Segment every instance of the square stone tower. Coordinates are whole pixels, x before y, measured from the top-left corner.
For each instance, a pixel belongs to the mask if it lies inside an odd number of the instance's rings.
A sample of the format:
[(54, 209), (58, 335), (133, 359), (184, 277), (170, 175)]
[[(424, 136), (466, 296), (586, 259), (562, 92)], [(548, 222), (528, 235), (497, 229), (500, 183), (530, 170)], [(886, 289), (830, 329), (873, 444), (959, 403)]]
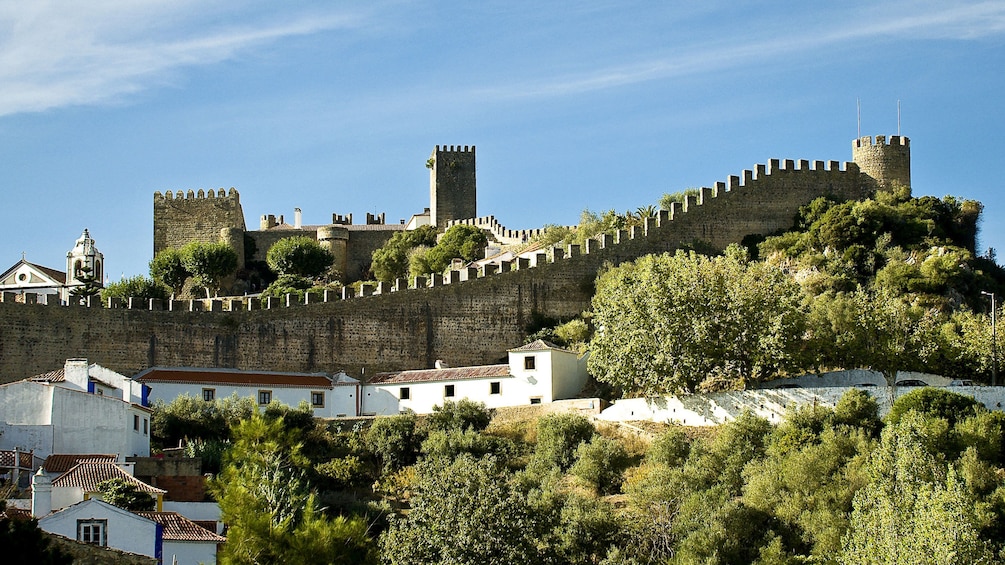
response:
[(476, 218), (476, 187), (475, 146), (442, 146), (436, 145), (428, 164), (430, 171), (430, 221), (432, 225), (442, 228), (448, 220)]

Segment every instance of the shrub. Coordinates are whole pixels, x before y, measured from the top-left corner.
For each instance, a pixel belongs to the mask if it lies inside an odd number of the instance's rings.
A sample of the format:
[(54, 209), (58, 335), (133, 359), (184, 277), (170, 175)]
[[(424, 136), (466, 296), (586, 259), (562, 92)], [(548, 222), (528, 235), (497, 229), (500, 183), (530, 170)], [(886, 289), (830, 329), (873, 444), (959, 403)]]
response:
[(427, 418), (428, 425), (431, 430), (469, 430), (480, 431), (485, 429), (491, 420), (491, 415), (484, 403), (472, 401), (466, 398), (455, 402), (446, 400), (442, 406), (433, 406), (433, 413)]
[(606, 495), (618, 492), (623, 481), (623, 472), (631, 465), (631, 458), (624, 447), (619, 441), (610, 439), (597, 435), (588, 443), (581, 443), (576, 450), (576, 461), (569, 470), (571, 474), (591, 485), (598, 495)]
[(542, 417), (538, 422), (537, 443), (528, 467), (536, 471), (545, 472), (555, 468), (565, 472), (574, 462), (579, 445), (590, 440), (595, 432), (593, 424), (583, 416), (575, 414), (557, 414)]

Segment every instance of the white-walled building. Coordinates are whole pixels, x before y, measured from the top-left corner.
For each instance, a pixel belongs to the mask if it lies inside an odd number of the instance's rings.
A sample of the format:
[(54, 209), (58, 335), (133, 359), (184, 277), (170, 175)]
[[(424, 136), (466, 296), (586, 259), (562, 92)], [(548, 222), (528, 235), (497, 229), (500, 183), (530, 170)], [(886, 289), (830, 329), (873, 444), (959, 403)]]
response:
[(216, 563), (216, 557), (218, 546), (226, 541), (226, 538), (209, 531), (176, 512), (134, 512), (139, 516), (155, 522), (162, 526), (162, 563), (182, 565), (212, 565)]
[(121, 461), (127, 456), (150, 456), (150, 420), (151, 414), (145, 388), (125, 377), (98, 365), (88, 364), (87, 359), (69, 359), (62, 369), (20, 381), (0, 386), (0, 449), (18, 449), (32, 452), (41, 459), (55, 453), (73, 454), (104, 453), (116, 454)]
[(433, 406), (442, 405), (446, 400), (457, 401), (463, 398), (484, 403), (489, 408), (539, 404), (576, 397), (587, 381), (586, 358), (541, 340), (508, 351), (509, 364), (469, 367), (430, 369), (380, 373), (364, 386), (363, 414), (393, 414), (408, 410), (420, 414), (432, 412)]
[(38, 527), (44, 531), (84, 543), (113, 548), (128, 552), (161, 559), (163, 546), (162, 529), (157, 522), (96, 499), (91, 499), (77, 503), (38, 519)]
[(48, 303), (49, 300), (55, 300), (65, 304), (69, 300), (71, 290), (83, 284), (80, 278), (84, 273), (84, 269), (90, 269), (91, 276), (100, 284), (104, 279), (104, 256), (97, 248), (87, 229), (77, 239), (73, 248), (67, 253), (65, 270), (62, 271), (26, 261), (24, 257), (0, 275), (0, 292), (13, 292), (27, 296), (31, 295), (30, 301)]
[(257, 371), (244, 371), (236, 369), (152, 367), (134, 376), (135, 381), (151, 389), (150, 400), (169, 402), (182, 395), (188, 395), (208, 401), (226, 398), (235, 394), (241, 397), (250, 397), (262, 408), (275, 401), (294, 407), (305, 401), (310, 405), (316, 417), (356, 416), (358, 412), (359, 381), (341, 373), (331, 376), (321, 373), (300, 373)]

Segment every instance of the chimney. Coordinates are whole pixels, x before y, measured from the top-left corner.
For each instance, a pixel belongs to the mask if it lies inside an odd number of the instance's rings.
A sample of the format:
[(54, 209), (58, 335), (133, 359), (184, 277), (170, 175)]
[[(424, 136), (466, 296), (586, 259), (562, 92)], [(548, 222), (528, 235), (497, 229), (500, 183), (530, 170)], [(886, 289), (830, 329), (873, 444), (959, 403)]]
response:
[(64, 366), (64, 381), (83, 391), (88, 391), (89, 382), (88, 369), (89, 364), (87, 359), (83, 358), (75, 358), (73, 359), (67, 359)]
[(294, 208), (294, 229), (301, 229), (302, 217), (302, 213), (300, 208)]
[(38, 518), (46, 516), (52, 512), (52, 481), (43, 468), (39, 468), (38, 472), (32, 477), (32, 486), (31, 513), (33, 517)]

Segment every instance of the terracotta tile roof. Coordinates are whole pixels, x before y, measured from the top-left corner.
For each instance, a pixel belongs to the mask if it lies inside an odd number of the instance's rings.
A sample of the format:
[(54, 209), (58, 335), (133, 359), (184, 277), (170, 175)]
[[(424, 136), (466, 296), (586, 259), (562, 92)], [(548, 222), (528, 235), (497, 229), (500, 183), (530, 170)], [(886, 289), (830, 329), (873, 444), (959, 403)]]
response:
[(419, 382), (429, 382), (498, 377), (506, 377), (510, 375), (508, 364), (482, 366), (435, 369), (412, 370), (406, 371), (377, 373), (369, 382), (373, 384)]
[(308, 388), (333, 388), (332, 380), (326, 375), (319, 373), (312, 374), (253, 371), (243, 371), (232, 369), (194, 368), (171, 368), (153, 367), (142, 372), (133, 378), (139, 382), (148, 383), (166, 382), (175, 383), (243, 385), (268, 386), (278, 386)]
[(27, 264), (35, 268), (44, 273), (51, 278), (61, 283), (66, 284), (66, 272), (55, 269), (50, 268), (40, 265), (26, 261)]
[(46, 457), (43, 467), (47, 473), (57, 473), (61, 474), (67, 472), (79, 463), (113, 463), (117, 460), (117, 456), (113, 454), (53, 454)]
[(102, 482), (114, 478), (120, 478), (137, 486), (139, 491), (154, 495), (162, 495), (168, 492), (144, 483), (126, 472), (114, 463), (79, 463), (53, 481), (53, 487), (75, 487), (80, 488), (87, 492), (98, 492), (97, 485)]
[(173, 541), (199, 541), (219, 543), (225, 542), (226, 538), (204, 528), (175, 512), (162, 512), (138, 511), (135, 514), (163, 525), (163, 539)]
[(569, 351), (542, 339), (538, 339), (538, 340), (510, 350), (508, 351), (533, 351), (550, 350)]
[(30, 377), (27, 380), (39, 382), (65, 382), (65, 375), (63, 367), (58, 369)]
[(21, 520), (23, 521), (30, 520), (32, 517), (30, 510), (28, 510), (9, 506), (5, 508), (4, 512), (0, 513), (0, 517), (5, 517), (12, 520)]

